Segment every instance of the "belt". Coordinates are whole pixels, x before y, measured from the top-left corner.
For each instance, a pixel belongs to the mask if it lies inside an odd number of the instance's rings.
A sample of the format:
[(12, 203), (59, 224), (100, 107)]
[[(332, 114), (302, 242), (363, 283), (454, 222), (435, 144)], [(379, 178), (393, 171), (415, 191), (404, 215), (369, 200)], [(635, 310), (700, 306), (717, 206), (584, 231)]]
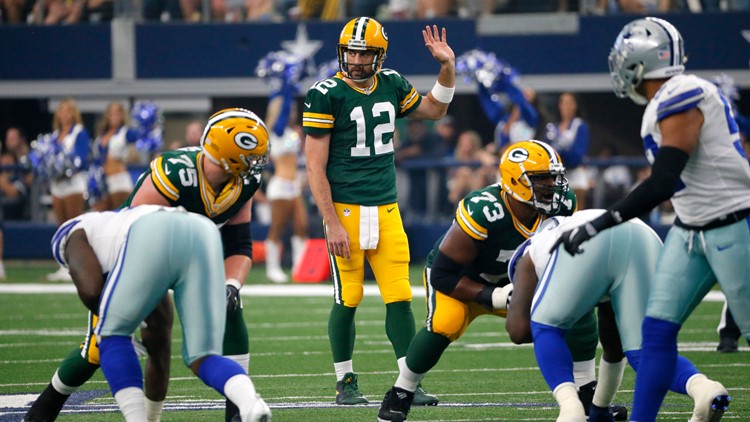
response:
[(750, 208), (739, 210), (720, 217), (702, 226), (693, 226), (682, 223), (679, 218), (676, 218), (674, 225), (689, 230), (705, 231), (722, 227), (732, 224), (745, 219), (750, 215)]

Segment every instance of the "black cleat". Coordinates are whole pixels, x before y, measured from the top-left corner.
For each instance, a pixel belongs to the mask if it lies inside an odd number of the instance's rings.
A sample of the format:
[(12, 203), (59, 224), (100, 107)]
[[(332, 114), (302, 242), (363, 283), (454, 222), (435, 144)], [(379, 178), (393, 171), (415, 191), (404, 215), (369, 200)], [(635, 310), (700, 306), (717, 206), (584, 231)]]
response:
[(414, 398), (414, 393), (395, 386), (386, 392), (378, 413), (378, 422), (384, 422), (388, 421), (399, 422), (403, 422), (407, 420), (407, 417)]

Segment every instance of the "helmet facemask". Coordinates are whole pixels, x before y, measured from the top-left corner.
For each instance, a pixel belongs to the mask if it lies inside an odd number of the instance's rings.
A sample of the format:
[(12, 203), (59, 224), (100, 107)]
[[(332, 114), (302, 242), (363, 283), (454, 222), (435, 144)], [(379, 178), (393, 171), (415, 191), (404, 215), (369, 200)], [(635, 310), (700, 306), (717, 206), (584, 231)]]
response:
[[(385, 55), (382, 49), (370, 48), (356, 48), (351, 46), (351, 44), (358, 40), (351, 40), (349, 46), (343, 45), (339, 45), (339, 64), (341, 72), (348, 78), (356, 82), (363, 82), (373, 77), (382, 67)], [(372, 63), (350, 64), (348, 61), (347, 50), (370, 51), (374, 53), (374, 57)], [(356, 67), (362, 67), (364, 71), (364, 67), (371, 66), (370, 72), (364, 72), (362, 76), (358, 78), (353, 77), (349, 70), (349, 66)]]
[(561, 164), (556, 163), (552, 163), (549, 171), (542, 172), (524, 171), (519, 181), (527, 187), (531, 191), (530, 200), (526, 201), (521, 201), (530, 205), (540, 212), (546, 215), (556, 215), (561, 209), (562, 203), (569, 189), (568, 180), (564, 177), (565, 169)]

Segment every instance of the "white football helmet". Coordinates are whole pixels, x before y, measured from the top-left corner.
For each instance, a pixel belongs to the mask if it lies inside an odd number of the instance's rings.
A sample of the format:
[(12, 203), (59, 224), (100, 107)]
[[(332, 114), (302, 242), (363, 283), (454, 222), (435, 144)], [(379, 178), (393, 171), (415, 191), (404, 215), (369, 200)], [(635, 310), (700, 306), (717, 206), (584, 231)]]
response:
[(683, 73), (685, 60), (683, 39), (675, 27), (665, 20), (652, 17), (648, 17), (632, 21), (623, 28), (619, 34), (609, 55), (609, 66), (614, 92), (620, 98), (628, 97), (637, 104), (643, 105), (647, 104), (647, 99), (635, 90), (644, 79), (655, 79), (668, 78)]

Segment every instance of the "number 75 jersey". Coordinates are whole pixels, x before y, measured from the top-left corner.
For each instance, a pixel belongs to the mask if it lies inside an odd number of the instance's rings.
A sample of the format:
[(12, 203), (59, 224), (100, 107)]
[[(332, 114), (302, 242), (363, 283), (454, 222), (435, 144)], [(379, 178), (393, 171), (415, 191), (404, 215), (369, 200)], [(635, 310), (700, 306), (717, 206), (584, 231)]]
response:
[(305, 133), (314, 136), (330, 134), (329, 154), (326, 172), (334, 202), (371, 206), (397, 203), (395, 162), (393, 139), (396, 119), (401, 118), (416, 110), (421, 101), (421, 97), (407, 80), (394, 70), (384, 69), (374, 76), (374, 85), (369, 89), (360, 89), (351, 86), (344, 81), (340, 73), (331, 78), (319, 81), (308, 90), (304, 103), (303, 126)]
[(220, 192), (214, 192), (205, 177), (201, 163), (202, 152), (200, 148), (194, 147), (190, 147), (165, 152), (153, 160), (147, 170), (139, 177), (134, 190), (122, 207), (128, 207), (146, 178), (150, 178), (154, 186), (172, 207), (181, 206), (188, 211), (206, 216), (218, 225), (222, 225), (238, 213), (243, 206), (249, 201), (260, 186), (261, 179), (259, 174), (242, 178), (238, 176), (230, 179), (223, 187)]

